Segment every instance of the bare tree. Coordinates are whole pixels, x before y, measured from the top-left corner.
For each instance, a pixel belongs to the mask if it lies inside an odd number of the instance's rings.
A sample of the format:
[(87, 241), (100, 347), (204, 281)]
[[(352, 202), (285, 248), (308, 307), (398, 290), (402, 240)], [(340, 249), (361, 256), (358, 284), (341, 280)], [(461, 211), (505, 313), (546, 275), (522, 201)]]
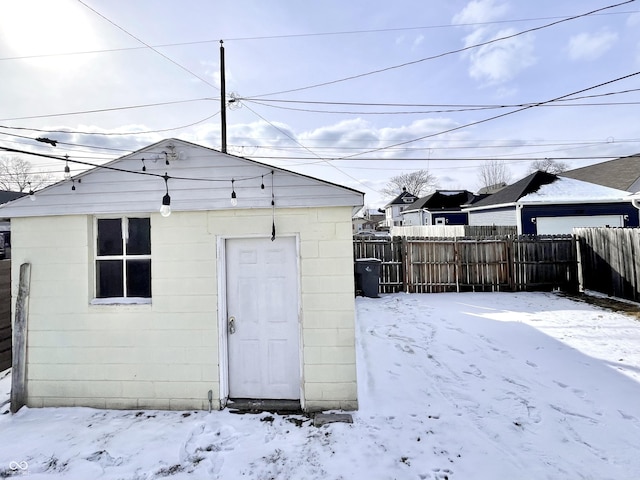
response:
[(51, 182), (52, 178), (50, 174), (46, 173), (32, 173), (32, 163), (19, 157), (13, 157), (7, 156), (0, 158), (0, 189), (11, 191), (25, 192), (30, 189), (35, 190)]
[(546, 158), (544, 159), (536, 160), (531, 163), (529, 169), (529, 173), (533, 173), (537, 171), (542, 171), (548, 173), (555, 174), (559, 174), (564, 172), (569, 169), (569, 165), (565, 162), (552, 159)]
[(484, 162), (479, 169), (479, 187), (484, 188), (507, 184), (508, 184), (512, 176), (510, 171), (504, 162), (497, 160), (489, 160)]
[(413, 172), (405, 173), (392, 177), (381, 191), (384, 196), (388, 198), (395, 197), (401, 193), (405, 187), (409, 193), (420, 197), (437, 189), (439, 185), (437, 177), (433, 175), (426, 169), (422, 169)]

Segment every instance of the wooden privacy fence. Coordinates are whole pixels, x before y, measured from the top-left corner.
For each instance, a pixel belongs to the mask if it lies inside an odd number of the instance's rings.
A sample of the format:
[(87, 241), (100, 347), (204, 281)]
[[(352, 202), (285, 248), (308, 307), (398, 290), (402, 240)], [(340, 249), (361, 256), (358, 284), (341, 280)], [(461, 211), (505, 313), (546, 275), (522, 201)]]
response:
[(12, 352), (11, 307), (11, 264), (9, 260), (2, 260), (0, 263), (0, 372), (10, 367), (12, 360)]
[(414, 293), (458, 292), (465, 291), (512, 291), (561, 289), (567, 291), (576, 291), (578, 287), (578, 273), (575, 240), (572, 236), (537, 237), (519, 236), (502, 237), (444, 238), (427, 238), (395, 237), (389, 240), (354, 239), (354, 258), (376, 258), (381, 260), (380, 292), (387, 293), (402, 291)]
[(585, 289), (597, 291), (612, 296), (640, 302), (640, 229), (624, 228), (578, 228), (573, 230), (578, 241), (582, 274), (582, 284)]

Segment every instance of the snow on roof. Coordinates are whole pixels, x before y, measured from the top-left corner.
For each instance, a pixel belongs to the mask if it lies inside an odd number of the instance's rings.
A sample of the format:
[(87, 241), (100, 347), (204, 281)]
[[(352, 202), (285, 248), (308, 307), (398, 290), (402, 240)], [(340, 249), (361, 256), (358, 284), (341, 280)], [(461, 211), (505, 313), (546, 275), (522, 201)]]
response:
[(628, 192), (574, 179), (563, 177), (559, 177), (557, 180), (549, 184), (543, 185), (535, 192), (526, 195), (520, 198), (518, 203), (560, 202), (567, 201), (596, 201), (603, 200), (607, 201), (618, 200), (628, 200), (629, 194)]

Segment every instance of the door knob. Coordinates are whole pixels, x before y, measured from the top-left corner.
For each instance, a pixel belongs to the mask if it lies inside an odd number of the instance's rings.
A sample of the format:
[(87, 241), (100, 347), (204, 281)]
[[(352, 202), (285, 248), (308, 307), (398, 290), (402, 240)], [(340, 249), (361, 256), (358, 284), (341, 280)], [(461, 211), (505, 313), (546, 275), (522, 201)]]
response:
[(235, 317), (231, 316), (228, 320), (228, 333), (230, 334), (234, 334), (236, 330), (235, 323)]

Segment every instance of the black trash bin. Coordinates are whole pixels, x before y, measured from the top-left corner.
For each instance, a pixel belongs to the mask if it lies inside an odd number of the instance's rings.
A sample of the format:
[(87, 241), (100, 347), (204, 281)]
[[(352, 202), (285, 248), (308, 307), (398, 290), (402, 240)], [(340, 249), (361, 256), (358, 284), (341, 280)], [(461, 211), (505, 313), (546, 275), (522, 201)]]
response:
[(365, 259), (356, 259), (355, 264), (356, 294), (360, 294), (366, 297), (374, 298), (378, 298), (379, 288), (380, 271), (381, 265), (381, 260), (373, 258), (367, 258)]

